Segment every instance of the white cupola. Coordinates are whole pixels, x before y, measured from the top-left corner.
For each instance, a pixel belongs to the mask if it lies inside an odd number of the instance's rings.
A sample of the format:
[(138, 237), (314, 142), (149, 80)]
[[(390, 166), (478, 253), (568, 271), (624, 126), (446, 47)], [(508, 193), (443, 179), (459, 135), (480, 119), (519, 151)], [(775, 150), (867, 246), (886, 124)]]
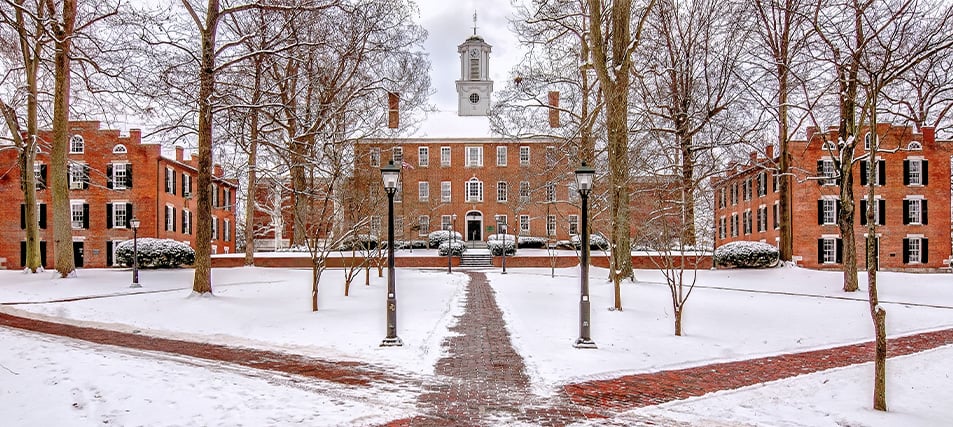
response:
[(474, 13), (473, 17), (474, 25), (473, 29), (474, 34), (457, 47), (460, 55), (460, 79), (456, 81), (456, 87), (458, 94), (458, 116), (485, 116), (489, 114), (490, 100), (493, 88), (493, 81), (489, 79), (489, 57), (492, 47), (483, 40), (477, 33), (476, 21), (478, 16)]

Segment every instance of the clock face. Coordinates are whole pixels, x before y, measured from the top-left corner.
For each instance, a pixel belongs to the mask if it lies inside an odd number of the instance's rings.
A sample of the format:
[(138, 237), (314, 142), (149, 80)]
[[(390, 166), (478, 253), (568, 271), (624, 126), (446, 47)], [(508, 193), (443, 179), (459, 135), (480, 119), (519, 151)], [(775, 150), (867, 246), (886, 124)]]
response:
[(470, 50), (470, 55), (473, 59), (474, 58), (478, 57), (479, 53), (479, 51), (475, 49), (471, 49), (473, 50)]

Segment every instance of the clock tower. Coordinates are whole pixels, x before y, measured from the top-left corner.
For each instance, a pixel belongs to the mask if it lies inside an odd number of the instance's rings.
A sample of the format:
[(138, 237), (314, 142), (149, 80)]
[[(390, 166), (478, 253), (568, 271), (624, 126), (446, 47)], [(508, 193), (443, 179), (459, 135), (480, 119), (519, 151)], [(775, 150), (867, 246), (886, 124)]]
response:
[(490, 98), (493, 88), (493, 81), (489, 79), (489, 56), (492, 47), (484, 41), (484, 39), (476, 34), (476, 16), (474, 12), (474, 34), (457, 47), (460, 55), (460, 64), (461, 78), (455, 82), (458, 95), (458, 116), (485, 116), (489, 114)]

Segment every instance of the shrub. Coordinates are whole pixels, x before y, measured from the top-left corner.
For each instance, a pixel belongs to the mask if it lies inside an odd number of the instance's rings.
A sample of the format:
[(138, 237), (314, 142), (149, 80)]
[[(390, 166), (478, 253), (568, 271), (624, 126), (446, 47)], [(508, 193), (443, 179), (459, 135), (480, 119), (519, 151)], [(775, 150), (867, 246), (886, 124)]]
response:
[[(395, 249), (425, 249), (427, 246), (427, 241), (421, 240), (395, 240)], [(386, 247), (386, 240), (385, 242), (381, 242), (384, 247)]]
[[(444, 230), (440, 230), (429, 233), (428, 238), (428, 247), (439, 247), (441, 243), (450, 240), (450, 231)], [(453, 232), (455, 236), (455, 240), (459, 241), (463, 241), (463, 236), (458, 232)]]
[(766, 243), (758, 242), (739, 241), (725, 244), (715, 249), (714, 254), (714, 262), (716, 266), (735, 268), (760, 268), (773, 267), (778, 263), (779, 257), (779, 251), (777, 247)]
[(517, 248), (545, 248), (548, 241), (548, 239), (544, 237), (520, 236), (517, 242)]
[(487, 240), (487, 246), (493, 256), (502, 256), (505, 248), (505, 252), (507, 256), (515, 255), (517, 250), (516, 245), (514, 240)]
[(378, 236), (369, 234), (357, 234), (345, 238), (341, 243), (339, 250), (344, 251), (356, 250), (360, 251), (364, 251), (376, 249), (379, 245), (386, 246), (386, 241), (382, 242)]
[[(137, 242), (138, 260), (139, 268), (173, 268), (193, 264), (195, 260), (194, 250), (187, 244), (170, 239), (139, 238)], [(131, 266), (133, 262), (134, 240), (127, 240), (117, 244), (114, 250), (115, 261), (117, 265)]]
[(438, 248), (438, 254), (442, 256), (447, 256), (452, 247), (452, 256), (461, 256), (467, 249), (465, 243), (461, 240), (457, 240), (450, 242), (449, 241), (441, 243)]
[[(600, 233), (594, 233), (589, 236), (589, 239), (590, 250), (601, 250), (606, 251), (610, 247), (608, 239)], [(572, 247), (577, 250), (581, 249), (581, 235), (573, 235), (570, 240)]]

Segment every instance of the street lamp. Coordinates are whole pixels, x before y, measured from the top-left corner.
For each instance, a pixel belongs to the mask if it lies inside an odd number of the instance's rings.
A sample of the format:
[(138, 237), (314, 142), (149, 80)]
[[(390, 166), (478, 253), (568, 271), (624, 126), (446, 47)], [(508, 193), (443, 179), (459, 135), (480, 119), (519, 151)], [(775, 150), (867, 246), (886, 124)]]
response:
[(595, 170), (582, 162), (581, 166), (575, 170), (575, 175), (578, 193), (581, 197), (581, 209), (582, 221), (581, 248), (580, 278), (581, 286), (579, 337), (573, 346), (577, 348), (596, 348), (596, 344), (592, 340), (590, 334), (590, 304), (588, 280), (589, 270), (589, 253), (590, 249), (588, 215), (588, 197), (592, 189)]
[(453, 233), (453, 224), (451, 223), (446, 225), (445, 229), (448, 231), (448, 241), (447, 239), (448, 247), (447, 255), (448, 265), (448, 274), (452, 274), (451, 250), (450, 238), (450, 234)]
[(140, 225), (140, 220), (134, 216), (129, 222), (132, 229), (133, 229), (134, 235), (133, 242), (134, 240), (133, 267), (133, 276), (132, 283), (130, 288), (142, 288), (141, 284), (139, 283), (138, 266), (138, 259), (137, 236), (137, 231)]
[(394, 196), (398, 188), (401, 170), (399, 166), (395, 166), (392, 160), (387, 165), (381, 168), (381, 172), (385, 191), (388, 197), (388, 272), (387, 295), (387, 334), (380, 346), (385, 347), (398, 346), (402, 346), (402, 340), (396, 335), (396, 309), (397, 303), (396, 299), (395, 278), (394, 241)]
[(506, 221), (505, 217), (497, 217), (497, 227), (498, 235), (502, 232), (502, 274), (506, 274), (506, 261), (505, 263), (506, 255), (507, 238), (506, 231)]

